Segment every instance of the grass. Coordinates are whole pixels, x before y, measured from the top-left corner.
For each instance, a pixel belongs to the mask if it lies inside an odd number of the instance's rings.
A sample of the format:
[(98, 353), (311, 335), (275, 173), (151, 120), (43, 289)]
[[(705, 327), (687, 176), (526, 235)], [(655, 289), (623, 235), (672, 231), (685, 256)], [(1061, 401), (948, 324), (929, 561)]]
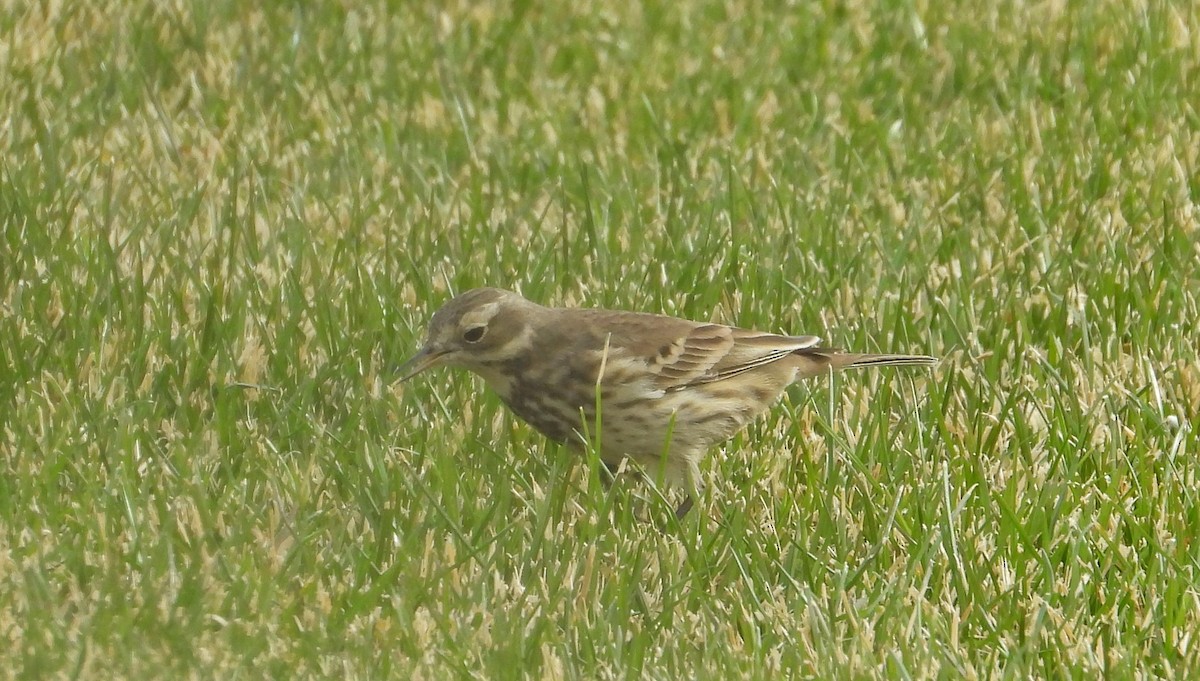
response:
[[(1198, 416), (1200, 121), (1192, 85), (1200, 64), (1197, 8), (1173, 2), (815, 2), (768, 9), (757, 3), (143, 3), (6, 3), (0, 11), (0, 220), (0, 674), (14, 678), (337, 678), (1192, 677), (1199, 673)], [(418, 346), (427, 316), (454, 291), (485, 284), (518, 288), (535, 300), (666, 312), (772, 330), (819, 333), (842, 347), (937, 353), (936, 371), (844, 375), (793, 389), (781, 407), (711, 457), (712, 497), (687, 523), (671, 523), (667, 504), (635, 485), (604, 490), (592, 468), (517, 422), (471, 377), (440, 371), (396, 387), (391, 369)]]

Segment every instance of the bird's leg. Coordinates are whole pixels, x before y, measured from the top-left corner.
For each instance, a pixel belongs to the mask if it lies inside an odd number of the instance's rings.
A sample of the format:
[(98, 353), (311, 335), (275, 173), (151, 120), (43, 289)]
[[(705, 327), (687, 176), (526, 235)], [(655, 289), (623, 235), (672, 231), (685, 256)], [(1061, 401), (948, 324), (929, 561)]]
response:
[(692, 508), (694, 504), (694, 498), (690, 493), (676, 509), (674, 513), (677, 520), (682, 520)]
[(602, 468), (599, 476), (606, 490), (610, 489), (615, 483), (618, 475), (621, 471), (622, 467), (620, 463), (614, 463), (606, 461), (602, 461)]
[(704, 485), (697, 457), (689, 456), (685, 458), (684, 477), (688, 494), (680, 505), (675, 509), (675, 517), (681, 521), (693, 507), (695, 500), (703, 496)]

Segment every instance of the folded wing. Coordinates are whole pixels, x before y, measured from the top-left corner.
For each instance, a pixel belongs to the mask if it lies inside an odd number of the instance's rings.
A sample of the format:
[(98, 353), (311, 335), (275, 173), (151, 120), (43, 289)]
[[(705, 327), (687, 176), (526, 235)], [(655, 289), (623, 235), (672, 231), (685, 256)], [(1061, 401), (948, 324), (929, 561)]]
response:
[(657, 372), (657, 386), (668, 392), (682, 389), (688, 386), (724, 380), (754, 369), (780, 360), (797, 351), (815, 347), (821, 340), (815, 336), (784, 336), (740, 329), (716, 324), (706, 324), (695, 327), (672, 343), (663, 345), (651, 362)]

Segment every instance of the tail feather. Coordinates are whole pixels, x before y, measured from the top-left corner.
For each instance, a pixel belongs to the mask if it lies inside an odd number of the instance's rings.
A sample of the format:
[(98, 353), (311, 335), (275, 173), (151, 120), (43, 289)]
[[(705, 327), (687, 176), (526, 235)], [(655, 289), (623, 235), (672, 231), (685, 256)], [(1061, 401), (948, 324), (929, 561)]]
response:
[(835, 358), (835, 364), (840, 364), (842, 368), (852, 368), (886, 366), (931, 366), (938, 363), (938, 359), (932, 356), (899, 354), (843, 354), (838, 358), (844, 361), (838, 362)]
[(933, 366), (939, 361), (933, 356), (901, 354), (847, 353), (836, 349), (828, 348), (808, 348), (796, 351), (792, 354), (805, 358), (809, 362), (801, 368), (801, 376), (815, 376), (830, 370), (887, 366)]

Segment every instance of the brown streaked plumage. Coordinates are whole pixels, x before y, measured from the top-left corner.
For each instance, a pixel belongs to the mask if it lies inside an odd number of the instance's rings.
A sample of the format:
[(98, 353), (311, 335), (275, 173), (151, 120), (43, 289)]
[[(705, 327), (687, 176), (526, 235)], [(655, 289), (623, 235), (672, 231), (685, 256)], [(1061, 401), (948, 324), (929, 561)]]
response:
[[(481, 376), (513, 412), (553, 440), (579, 446), (589, 434), (598, 443), (600, 457), (612, 469), (628, 457), (673, 484), (683, 486), (690, 495), (676, 513), (684, 515), (703, 488), (699, 464), (709, 448), (731, 437), (771, 405), (793, 381), (847, 368), (895, 365), (933, 365), (937, 359), (922, 355), (848, 353), (820, 346), (817, 336), (784, 336), (645, 313), (540, 306), (513, 292), (481, 287), (454, 297), (433, 315), (424, 347), (399, 369), (403, 381), (431, 367), (442, 364), (463, 367)], [(596, 433), (597, 405), (603, 429)]]

